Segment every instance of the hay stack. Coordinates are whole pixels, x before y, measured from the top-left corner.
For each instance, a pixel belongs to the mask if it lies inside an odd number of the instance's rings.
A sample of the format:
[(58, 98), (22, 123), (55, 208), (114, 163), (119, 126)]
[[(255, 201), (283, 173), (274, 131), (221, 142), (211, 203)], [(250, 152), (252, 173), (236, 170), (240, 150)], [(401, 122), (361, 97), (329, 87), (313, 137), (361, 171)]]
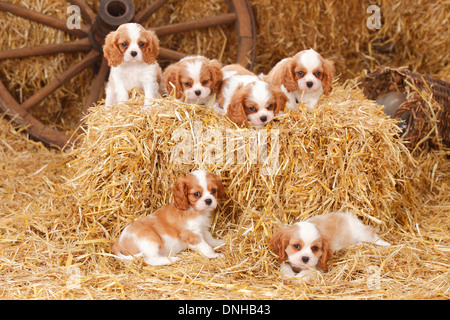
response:
[[(411, 162), (408, 150), (397, 137), (396, 121), (387, 118), (373, 102), (365, 99), (358, 89), (338, 87), (331, 96), (324, 99), (314, 116), (303, 110), (282, 115), (263, 130), (239, 129), (225, 117), (214, 114), (208, 107), (185, 105), (169, 98), (155, 100), (152, 106), (142, 107), (142, 97), (130, 100), (128, 104), (109, 109), (101, 105), (92, 108), (86, 120), (87, 128), (80, 146), (73, 154), (77, 158), (68, 164), (76, 171), (69, 183), (77, 199), (83, 225), (113, 240), (127, 223), (136, 218), (151, 212), (172, 200), (171, 186), (177, 177), (197, 168), (207, 169), (221, 175), (229, 198), (219, 209), (214, 226), (223, 230), (230, 226), (263, 232), (267, 236), (280, 224), (338, 209), (352, 209), (368, 222), (385, 228), (393, 217), (390, 210), (393, 203), (400, 201), (406, 169)], [(212, 155), (209, 161), (205, 154)], [(92, 237), (100, 236), (93, 232)]]

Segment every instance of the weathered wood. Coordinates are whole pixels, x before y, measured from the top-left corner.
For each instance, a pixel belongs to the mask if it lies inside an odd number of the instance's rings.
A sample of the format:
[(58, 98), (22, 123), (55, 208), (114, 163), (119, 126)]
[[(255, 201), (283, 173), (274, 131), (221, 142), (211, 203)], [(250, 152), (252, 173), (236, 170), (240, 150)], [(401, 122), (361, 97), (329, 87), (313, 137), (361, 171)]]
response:
[(84, 38), (79, 40), (68, 42), (60, 44), (54, 44), (38, 46), (21, 48), (14, 49), (2, 51), (0, 51), (0, 60), (8, 59), (13, 58), (20, 58), (50, 54), (70, 52), (87, 51), (91, 49), (91, 44), (88, 38)]
[(236, 13), (237, 17), (236, 27), (236, 31), (238, 35), (238, 45), (237, 62), (250, 70), (254, 69), (253, 68), (253, 64), (255, 56), (256, 42), (256, 29), (254, 17), (249, 3), (247, 1), (237, 0), (226, 0), (228, 4), (232, 11)]
[(67, 82), (76, 75), (82, 71), (87, 67), (93, 63), (99, 58), (100, 54), (95, 50), (91, 50), (82, 60), (71, 67), (40, 90), (20, 105), (24, 110), (28, 110), (43, 101), (46, 97), (52, 93)]
[(193, 21), (185, 22), (163, 26), (151, 28), (159, 37), (167, 35), (196, 30), (222, 25), (230, 24), (235, 23), (237, 18), (235, 13), (228, 13), (230, 14), (225, 14), (214, 17), (211, 17), (200, 19)]
[(61, 149), (65, 146), (69, 139), (69, 137), (63, 133), (50, 127), (46, 126), (23, 109), (20, 106), (9, 93), (1, 81), (0, 82), (0, 108), (7, 116), (11, 117), (12, 121), (18, 125), (25, 127), (29, 135), (34, 139), (42, 142), (50, 146)]
[(183, 53), (166, 48), (160, 47), (159, 58), (168, 59), (168, 60), (177, 61), (189, 55), (184, 53)]
[(109, 69), (109, 67), (106, 59), (104, 58), (103, 57), (101, 65), (94, 82), (92, 86), (84, 107), (82, 111), (80, 121), (87, 113), (88, 108), (92, 107), (93, 105), (97, 100), (100, 94), (102, 88), (107, 76)]
[(162, 6), (168, 2), (168, 0), (155, 0), (148, 6), (143, 10), (136, 14), (135, 19), (136, 22), (141, 24), (148, 19), (151, 15), (159, 10)]
[(28, 20), (37, 22), (56, 29), (61, 30), (67, 33), (77, 36), (82, 37), (86, 37), (90, 28), (82, 23), (81, 29), (69, 29), (66, 24), (66, 21), (61, 20), (57, 18), (40, 13), (5, 1), (0, 1), (0, 10), (14, 14), (14, 15), (22, 17)]

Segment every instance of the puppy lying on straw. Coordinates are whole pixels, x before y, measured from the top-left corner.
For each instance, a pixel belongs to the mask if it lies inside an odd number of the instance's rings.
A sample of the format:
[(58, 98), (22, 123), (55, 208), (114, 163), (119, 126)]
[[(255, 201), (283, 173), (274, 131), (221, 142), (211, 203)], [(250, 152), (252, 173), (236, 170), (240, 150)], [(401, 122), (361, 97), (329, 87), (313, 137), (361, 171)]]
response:
[[(333, 252), (353, 244), (360, 244), (364, 242), (368, 242), (383, 246), (390, 246), (390, 244), (380, 239), (373, 228), (366, 226), (356, 217), (348, 212), (334, 212), (328, 214), (316, 216), (295, 224), (291, 226), (282, 228), (277, 231), (270, 242), (271, 249), (279, 256), (278, 261), (282, 262), (281, 269), (284, 276), (290, 278), (296, 277), (306, 281), (312, 280), (315, 271), (317, 263), (324, 272), (328, 271), (327, 262), (330, 258)], [(294, 270), (301, 271), (296, 275)]]

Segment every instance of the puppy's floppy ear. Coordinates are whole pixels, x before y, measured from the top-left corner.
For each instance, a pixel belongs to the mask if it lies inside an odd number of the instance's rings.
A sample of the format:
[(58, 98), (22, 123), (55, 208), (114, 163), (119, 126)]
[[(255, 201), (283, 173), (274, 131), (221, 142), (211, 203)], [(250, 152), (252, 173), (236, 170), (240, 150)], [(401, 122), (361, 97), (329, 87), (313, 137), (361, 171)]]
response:
[(290, 237), (287, 231), (288, 231), (289, 227), (284, 227), (279, 229), (278, 229), (274, 235), (272, 237), (269, 243), (269, 246), (272, 251), (277, 255), (278, 255), (278, 261), (281, 262), (286, 260), (287, 258), (286, 247), (288, 245)]
[(271, 90), (274, 95), (276, 102), (276, 107), (274, 111), (274, 115), (276, 116), (279, 112), (284, 110), (287, 102), (288, 100), (287, 96), (285, 95), (279, 87), (271, 86)]
[(123, 55), (119, 48), (117, 43), (118, 39), (118, 33), (115, 31), (109, 33), (105, 39), (105, 43), (103, 46), (103, 50), (104, 56), (107, 61), (109, 66), (113, 66), (116, 67), (121, 64), (121, 63), (123, 59)]
[(183, 91), (181, 82), (180, 71), (180, 67), (177, 63), (169, 65), (164, 71), (163, 74), (163, 81), (165, 84), (167, 92), (169, 95), (174, 89), (175, 93), (175, 98), (177, 99), (181, 99), (183, 95)]
[(332, 91), (332, 85), (335, 73), (335, 69), (333, 60), (323, 59), (322, 57), (322, 63), (323, 71), (324, 75), (322, 81), (323, 86), (324, 94), (328, 96)]
[(247, 94), (245, 87), (238, 87), (233, 96), (229, 105), (227, 109), (227, 113), (229, 118), (240, 127), (244, 127), (248, 125), (248, 121), (247, 116), (245, 112), (244, 105), (245, 107), (245, 101)]
[(290, 58), (283, 66), (283, 69), (281, 73), (281, 82), (287, 90), (288, 92), (292, 92), (298, 90), (298, 87), (297, 82), (295, 79), (295, 70), (296, 64), (294, 59)]
[(222, 82), (223, 74), (221, 69), (222, 65), (218, 60), (214, 59), (209, 62), (209, 64), (212, 84), (211, 87), (212, 92), (217, 93), (219, 93)]
[(331, 258), (332, 254), (332, 251), (330, 247), (329, 242), (328, 240), (323, 238), (322, 241), (322, 255), (319, 261), (320, 266), (323, 271), (326, 272), (328, 271), (327, 261)]
[(220, 199), (225, 199), (226, 197), (226, 195), (224, 187), (222, 183), (222, 182), (221, 178), (217, 175), (215, 175), (210, 173), (208, 173), (212, 175), (213, 179), (214, 182), (217, 187), (217, 198)]
[(188, 196), (187, 191), (188, 193), (186, 182), (184, 177), (181, 177), (177, 179), (173, 188), (173, 195), (175, 206), (177, 209), (182, 210), (184, 211), (188, 209), (189, 205)]
[(146, 30), (142, 32), (146, 42), (146, 44), (143, 50), (143, 58), (144, 62), (148, 64), (152, 64), (156, 62), (157, 57), (159, 53), (159, 40), (154, 31), (150, 30)]

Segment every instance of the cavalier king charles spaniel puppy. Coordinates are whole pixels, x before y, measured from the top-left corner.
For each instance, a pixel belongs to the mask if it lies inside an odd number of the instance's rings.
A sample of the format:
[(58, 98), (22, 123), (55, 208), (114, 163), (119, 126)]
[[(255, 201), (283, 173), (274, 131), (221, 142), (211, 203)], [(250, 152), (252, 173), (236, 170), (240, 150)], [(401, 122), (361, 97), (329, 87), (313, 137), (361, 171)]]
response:
[(111, 106), (118, 102), (122, 102), (129, 99), (128, 91), (133, 88), (144, 89), (145, 99), (152, 99), (160, 96), (159, 92), (161, 77), (161, 69), (156, 60), (159, 53), (159, 41), (156, 35), (153, 31), (144, 29), (140, 24), (134, 23), (121, 24), (117, 30), (109, 33), (106, 38), (103, 48), (104, 56), (111, 68), (108, 82), (106, 88), (105, 106)]
[(223, 243), (223, 241), (212, 237), (210, 233), (210, 217), (218, 203), (218, 199), (226, 198), (224, 188), (219, 177), (203, 170), (197, 170), (184, 177), (178, 178), (173, 189), (174, 202), (160, 208), (150, 215), (146, 216), (134, 221), (124, 229), (119, 238), (112, 248), (112, 253), (121, 259), (131, 260), (136, 256), (143, 256), (145, 262), (150, 265), (166, 265), (177, 261), (181, 259), (173, 255), (188, 248), (198, 251), (208, 258), (218, 258), (224, 255), (215, 252), (213, 248)]
[(307, 111), (311, 113), (313, 110), (322, 94), (329, 95), (332, 90), (332, 84), (335, 70), (333, 61), (324, 58), (318, 53), (312, 49), (299, 52), (295, 56), (284, 59), (277, 63), (264, 79), (268, 82), (276, 86), (280, 87), (289, 99), (287, 106), (290, 110), (295, 110), (298, 103), (305, 103)]
[[(315, 216), (304, 221), (296, 223), (290, 226), (281, 228), (275, 233), (270, 242), (270, 246), (272, 250), (278, 257), (278, 261), (282, 263), (281, 268), (284, 276), (290, 278), (297, 277), (306, 281), (311, 280), (314, 276), (313, 271), (318, 264), (324, 272), (328, 271), (327, 262), (330, 258), (333, 252), (354, 244), (359, 244), (367, 242), (382, 246), (390, 246), (390, 244), (380, 239), (373, 228), (365, 225), (356, 217), (349, 212), (335, 212), (327, 214)], [(295, 272), (299, 272), (296, 276)]]
[(214, 100), (216, 94), (218, 94), (222, 80), (222, 66), (220, 62), (214, 59), (211, 60), (203, 56), (188, 56), (169, 66), (163, 71), (163, 82), (168, 93), (175, 92), (175, 98), (180, 101), (192, 104), (210, 105)]
[(249, 122), (258, 127), (263, 126), (268, 123), (283, 110), (287, 102), (287, 98), (280, 88), (270, 84), (262, 80), (252, 72), (237, 64), (225, 66), (222, 70), (224, 74), (222, 87), (218, 97), (217, 102), (213, 107), (216, 112), (223, 115), (227, 114), (229, 118), (240, 127), (246, 127)]

